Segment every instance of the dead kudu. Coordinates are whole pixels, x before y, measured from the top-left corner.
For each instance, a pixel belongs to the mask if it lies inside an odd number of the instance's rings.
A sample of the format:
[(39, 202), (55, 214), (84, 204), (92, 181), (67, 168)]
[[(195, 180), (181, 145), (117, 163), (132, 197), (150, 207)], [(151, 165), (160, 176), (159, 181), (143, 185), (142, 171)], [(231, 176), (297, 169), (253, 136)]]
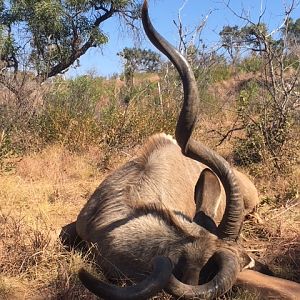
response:
[(250, 210), (258, 201), (256, 189), (248, 178), (237, 171), (233, 171), (225, 160), (213, 151), (190, 138), (197, 120), (199, 100), (196, 82), (192, 71), (185, 58), (170, 45), (153, 27), (149, 19), (147, 2), (145, 0), (142, 11), (143, 26), (148, 37), (155, 46), (168, 57), (178, 70), (183, 84), (184, 94), (183, 104), (176, 128), (176, 141), (163, 134), (152, 136), (144, 147), (139, 157), (127, 163), (106, 178), (90, 198), (80, 213), (74, 226), (69, 227), (83, 240), (96, 245), (99, 251), (99, 263), (110, 279), (124, 277), (138, 282), (133, 286), (120, 287), (100, 281), (82, 269), (79, 273), (79, 278), (88, 289), (100, 297), (107, 299), (144, 299), (152, 296), (163, 289), (181, 299), (212, 299), (225, 293), (235, 282), (240, 271), (250, 262), (250, 258), (236, 243), (242, 224), (245, 210)]

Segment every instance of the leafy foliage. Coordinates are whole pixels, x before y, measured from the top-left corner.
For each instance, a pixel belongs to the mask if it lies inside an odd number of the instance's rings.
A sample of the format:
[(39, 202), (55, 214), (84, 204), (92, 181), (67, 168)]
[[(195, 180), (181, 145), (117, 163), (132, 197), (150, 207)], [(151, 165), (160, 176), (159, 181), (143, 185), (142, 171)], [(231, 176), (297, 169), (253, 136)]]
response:
[[(224, 47), (230, 55), (234, 64), (238, 57), (241, 50), (251, 51), (249, 56), (247, 56), (238, 64), (239, 68), (245, 71), (260, 72), (261, 77), (259, 86), (250, 82), (250, 84), (240, 91), (240, 96), (237, 102), (238, 111), (238, 117), (245, 131), (245, 137), (239, 139), (235, 153), (235, 158), (238, 163), (243, 164), (259, 163), (271, 156), (271, 165), (281, 170), (290, 165), (285, 158), (290, 155), (290, 161), (294, 161), (297, 152), (287, 151), (287, 147), (295, 120), (294, 108), (298, 106), (299, 100), (299, 83), (298, 79), (299, 71), (299, 55), (297, 38), (299, 38), (299, 28), (300, 21), (294, 21), (290, 18), (286, 16), (286, 22), (281, 32), (281, 36), (278, 40), (274, 40), (266, 25), (262, 23), (255, 24), (249, 21), (249, 25), (240, 28), (237, 26), (225, 26), (220, 33)], [(286, 76), (287, 70), (292, 70), (295, 76)], [(253, 106), (256, 106), (256, 110), (252, 111)]]
[(149, 49), (149, 50), (137, 48), (125, 48), (117, 54), (124, 59), (124, 73), (127, 84), (131, 87), (133, 86), (133, 77), (135, 72), (140, 71), (150, 72), (154, 72), (159, 70), (161, 66), (160, 54)]
[(238, 68), (240, 71), (248, 73), (251, 72), (255, 73), (261, 70), (262, 68), (262, 62), (260, 56), (255, 54), (257, 53), (252, 53), (251, 55), (246, 57), (238, 64)]
[(284, 27), (282, 30), (283, 35), (286, 31), (287, 33), (287, 38), (289, 42), (293, 45), (299, 45), (300, 41), (300, 18), (296, 19), (295, 22), (292, 18), (288, 18)]
[(240, 47), (243, 42), (243, 39), (241, 30), (235, 25), (236, 26), (232, 26), (226, 25), (228, 26), (224, 26), (222, 30), (219, 34), (221, 38), (222, 44), (222, 45), (227, 51), (230, 56), (230, 58), (234, 61), (238, 59), (240, 54)]
[(164, 93), (164, 103), (160, 103), (157, 84), (150, 84), (146, 80), (136, 84), (132, 101), (124, 106), (122, 89), (116, 85), (116, 81), (84, 76), (72, 80), (64, 80), (57, 78), (43, 94), (43, 98), (29, 120), (25, 121), (27, 117), (25, 114), (15, 114), (20, 109), (8, 102), (9, 109), (1, 115), (0, 132), (4, 133), (0, 140), (0, 164), (2, 160), (2, 168), (6, 167), (3, 161), (14, 152), (16, 154), (42, 149), (48, 145), (55, 144), (62, 144), (68, 149), (74, 151), (82, 151), (91, 146), (96, 146), (103, 150), (104, 156), (102, 160), (102, 166), (109, 164), (111, 156), (121, 150), (141, 144), (144, 139), (155, 132), (173, 132), (175, 126), (177, 113), (180, 105), (172, 99), (179, 98), (177, 94), (180, 90), (172, 88)]
[(264, 40), (267, 39), (271, 42), (275, 42), (267, 34), (268, 30), (266, 24), (262, 23), (258, 24), (252, 24), (244, 26), (240, 28), (237, 25), (233, 26), (224, 26), (222, 30), (219, 34), (221, 38), (222, 45), (226, 50), (232, 60), (233, 64), (239, 61), (241, 53), (241, 51), (245, 49), (250, 50), (255, 52), (258, 51), (264, 51)]
[(160, 54), (149, 49), (149, 50), (137, 48), (124, 48), (123, 51), (118, 53), (118, 55), (122, 57), (125, 61), (125, 69), (131, 69), (133, 72), (138, 71), (154, 72), (159, 70), (160, 66)]
[(70, 66), (91, 47), (98, 47), (107, 43), (109, 37), (105, 34), (101, 28), (101, 24), (114, 15), (118, 15), (123, 18), (127, 22), (134, 22), (139, 16), (139, 8), (137, 1), (131, 0), (105, 1), (74, 0), (54, 1), (46, 0), (38, 1), (34, 0), (18, 1), (10, 0), (12, 1), (2, 1), (0, 4), (1, 9), (0, 18), (0, 62), (3, 68), (16, 72), (25, 69), (34, 71), (42, 80), (55, 75), (64, 71)]

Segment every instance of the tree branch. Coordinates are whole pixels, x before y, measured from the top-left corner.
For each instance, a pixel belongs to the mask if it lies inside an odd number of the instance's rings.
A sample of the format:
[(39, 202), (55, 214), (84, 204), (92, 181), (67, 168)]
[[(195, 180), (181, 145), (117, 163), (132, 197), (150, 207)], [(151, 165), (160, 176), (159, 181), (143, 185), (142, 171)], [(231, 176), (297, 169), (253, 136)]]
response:
[[(86, 52), (89, 48), (94, 47), (95, 39), (91, 34), (87, 42), (85, 43), (78, 49), (78, 45), (79, 39), (78, 35), (76, 35), (77, 29), (74, 33), (74, 38), (72, 42), (72, 52), (68, 58), (54, 66), (47, 72), (46, 72), (41, 75), (43, 81), (44, 80), (54, 76), (62, 72), (72, 65), (76, 60), (86, 53)], [(116, 11), (113, 5), (113, 3), (108, 11), (107, 9), (106, 9), (104, 14), (96, 18), (95, 22), (94, 20), (93, 28), (97, 28), (103, 22), (111, 17)]]

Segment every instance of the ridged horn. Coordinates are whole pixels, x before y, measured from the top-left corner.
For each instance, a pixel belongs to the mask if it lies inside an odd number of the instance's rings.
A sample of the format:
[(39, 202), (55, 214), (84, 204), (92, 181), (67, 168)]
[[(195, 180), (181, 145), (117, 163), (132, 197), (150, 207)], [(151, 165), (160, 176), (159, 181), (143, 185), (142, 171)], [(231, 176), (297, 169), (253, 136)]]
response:
[(171, 277), (168, 286), (164, 289), (178, 299), (214, 299), (222, 295), (231, 288), (235, 281), (240, 270), (240, 268), (238, 260), (234, 254), (228, 250), (223, 249), (214, 253), (211, 259), (218, 268), (218, 273), (207, 283), (200, 285), (191, 285), (185, 284), (180, 281), (173, 275)]
[(152, 273), (142, 281), (133, 286), (119, 287), (102, 281), (92, 275), (83, 269), (79, 269), (79, 278), (85, 287), (93, 293), (98, 296), (104, 299), (115, 300), (134, 300), (147, 299), (160, 291), (165, 288), (169, 280), (173, 270), (173, 266), (171, 261), (168, 257), (157, 256), (152, 260), (153, 269)]
[(218, 236), (223, 239), (234, 240), (238, 238), (243, 220), (243, 202), (236, 179), (229, 165), (221, 156), (202, 144), (193, 140), (191, 136), (196, 123), (199, 112), (199, 98), (197, 84), (192, 70), (186, 59), (167, 41), (155, 30), (149, 18), (148, 9), (148, 2), (145, 0), (142, 9), (142, 19), (144, 29), (149, 39), (160, 51), (166, 55), (175, 66), (179, 73), (183, 84), (184, 94), (183, 104), (177, 124), (175, 136), (178, 143), (181, 148), (183, 153), (187, 156), (205, 164), (213, 170), (220, 179), (224, 187), (226, 195), (226, 207), (224, 215), (218, 228)]

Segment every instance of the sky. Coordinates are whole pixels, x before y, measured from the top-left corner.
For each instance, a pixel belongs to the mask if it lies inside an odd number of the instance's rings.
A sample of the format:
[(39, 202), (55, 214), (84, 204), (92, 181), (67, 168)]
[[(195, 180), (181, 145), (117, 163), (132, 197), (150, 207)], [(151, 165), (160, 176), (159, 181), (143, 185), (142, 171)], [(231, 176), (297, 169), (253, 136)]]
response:
[[(224, 25), (245, 25), (245, 22), (238, 18), (230, 9), (226, 7), (227, 0), (148, 0), (149, 6), (149, 14), (152, 22), (156, 29), (170, 42), (174, 45), (178, 47), (179, 39), (178, 32), (173, 20), (178, 21), (178, 13), (181, 8), (181, 20), (186, 30), (190, 31), (198, 25), (209, 14), (205, 28), (200, 36), (206, 45), (213, 46), (217, 44), (219, 40), (219, 33), (222, 29)], [(122, 73), (122, 63), (121, 58), (116, 54), (126, 47), (137, 47), (156, 50), (148, 41), (146, 37), (138, 44), (131, 34), (127, 32), (125, 27), (120, 25), (118, 18), (114, 17), (103, 23), (101, 28), (109, 37), (109, 42), (100, 49), (96, 48), (90, 49), (80, 60), (79, 67), (70, 69), (66, 74), (67, 77), (75, 77), (80, 75), (91, 74), (99, 76), (110, 76), (116, 73)], [(231, 0), (229, 3), (231, 9), (240, 15), (243, 11), (249, 16), (252, 21), (257, 22), (262, 11), (265, 11), (263, 16), (262, 21), (267, 24), (271, 31), (279, 27), (282, 23), (284, 16), (285, 6), (290, 5), (292, 0), (242, 0), (244, 1)], [(293, 12), (292, 16), (295, 20), (300, 17), (300, 0), (294, 0), (298, 4)]]

